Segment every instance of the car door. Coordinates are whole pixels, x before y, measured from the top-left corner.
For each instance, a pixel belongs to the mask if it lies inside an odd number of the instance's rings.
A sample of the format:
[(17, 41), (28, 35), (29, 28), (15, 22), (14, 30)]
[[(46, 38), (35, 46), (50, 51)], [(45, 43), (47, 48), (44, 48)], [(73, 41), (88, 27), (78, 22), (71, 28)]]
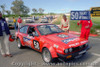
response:
[[(38, 34), (36, 28), (32, 26), (30, 26), (28, 30), (28, 37), (26, 38), (31, 39), (31, 42), (28, 42), (28, 43), (31, 47), (32, 48), (38, 51), (40, 50), (40, 44), (39, 39), (40, 39)], [(30, 35), (31, 34), (33, 35)]]
[(19, 34), (21, 37), (24, 45), (27, 45), (27, 41), (30, 39), (27, 39), (28, 34), (27, 33), (28, 27), (30, 26), (27, 25), (22, 27), (21, 27), (19, 31), (20, 31), (20, 34)]

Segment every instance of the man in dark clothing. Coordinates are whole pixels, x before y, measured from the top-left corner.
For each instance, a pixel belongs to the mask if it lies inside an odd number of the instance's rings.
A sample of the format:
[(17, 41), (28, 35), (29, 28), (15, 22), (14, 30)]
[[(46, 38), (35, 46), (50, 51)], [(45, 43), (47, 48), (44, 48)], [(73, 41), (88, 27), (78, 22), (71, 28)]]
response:
[[(2, 14), (0, 12), (0, 49), (2, 56), (6, 57), (7, 56), (12, 57), (12, 56), (9, 51), (9, 43), (8, 45), (9, 41), (10, 31), (5, 19), (3, 17), (2, 19)], [(5, 53), (4, 51), (5, 48)]]

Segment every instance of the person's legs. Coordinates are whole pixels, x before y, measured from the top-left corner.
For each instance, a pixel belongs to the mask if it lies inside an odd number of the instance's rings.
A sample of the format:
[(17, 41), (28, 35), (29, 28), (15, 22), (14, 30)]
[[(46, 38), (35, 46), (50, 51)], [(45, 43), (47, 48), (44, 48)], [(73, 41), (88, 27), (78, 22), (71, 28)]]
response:
[(2, 55), (5, 55), (4, 50), (4, 42), (3, 44), (4, 40), (3, 42), (4, 38), (3, 36), (0, 36), (0, 50)]
[(86, 30), (81, 30), (81, 33), (80, 38), (85, 38), (86, 32)]
[(14, 23), (15, 31), (16, 29), (16, 23)]
[(18, 24), (18, 29), (19, 27), (19, 22)]
[(4, 32), (4, 42), (5, 46), (6, 54), (10, 54), (9, 47), (9, 43), (8, 45), (9, 41), (8, 42), (9, 35), (6, 35)]
[(86, 35), (85, 39), (87, 39), (88, 40), (90, 32), (90, 30), (88, 30), (86, 31)]
[(19, 23), (19, 28), (21, 28), (22, 24), (23, 23)]
[(18, 23), (18, 28), (21, 28), (21, 23)]

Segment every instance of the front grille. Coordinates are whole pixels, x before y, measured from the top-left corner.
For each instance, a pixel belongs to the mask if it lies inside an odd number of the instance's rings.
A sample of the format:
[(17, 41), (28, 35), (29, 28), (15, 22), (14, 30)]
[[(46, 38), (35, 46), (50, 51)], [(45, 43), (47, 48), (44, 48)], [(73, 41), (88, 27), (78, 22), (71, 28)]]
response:
[(72, 47), (73, 51), (75, 51), (80, 50), (86, 47), (85, 43), (84, 45), (73, 48)]

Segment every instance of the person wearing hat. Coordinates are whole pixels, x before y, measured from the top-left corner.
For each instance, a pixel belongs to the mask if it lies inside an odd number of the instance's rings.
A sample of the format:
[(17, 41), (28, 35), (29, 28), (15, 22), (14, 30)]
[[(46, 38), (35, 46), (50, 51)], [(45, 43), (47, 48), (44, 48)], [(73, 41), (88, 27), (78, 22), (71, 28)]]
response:
[(69, 32), (69, 28), (70, 26), (69, 21), (66, 16), (67, 15), (63, 15), (63, 18), (62, 18), (60, 26), (62, 30), (66, 31), (64, 32)]
[[(12, 57), (12, 55), (10, 54), (9, 47), (9, 43), (8, 45), (9, 41), (10, 31), (6, 21), (3, 17), (2, 19), (2, 13), (0, 13), (0, 49), (2, 56), (6, 57), (7, 56)], [(5, 48), (5, 52), (4, 50)]]

